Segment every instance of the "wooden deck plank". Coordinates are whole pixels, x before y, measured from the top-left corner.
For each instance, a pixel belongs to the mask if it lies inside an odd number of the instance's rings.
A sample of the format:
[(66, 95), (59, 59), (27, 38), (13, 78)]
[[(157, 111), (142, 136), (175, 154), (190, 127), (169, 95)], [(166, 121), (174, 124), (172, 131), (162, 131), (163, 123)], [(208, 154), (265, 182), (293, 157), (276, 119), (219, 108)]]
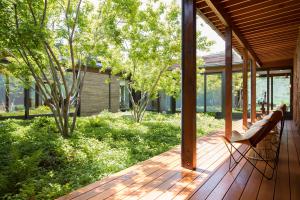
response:
[[(176, 184), (189, 175), (191, 174), (189, 173), (182, 174), (181, 170), (180, 169), (178, 176), (176, 175), (177, 178), (170, 180), (167, 181), (162, 184), (159, 187), (152, 189), (152, 191), (148, 193), (144, 196), (140, 199), (153, 199), (158, 197), (171, 188)], [(200, 163), (206, 163), (208, 164), (215, 161), (215, 159), (213, 159), (214, 155), (224, 148), (221, 145), (217, 152), (213, 152), (213, 154), (208, 155), (208, 157), (206, 156), (202, 157), (201, 160), (197, 161)], [(215, 145), (211, 144), (211, 145), (213, 149)], [(206, 159), (209, 158), (211, 159)], [(204, 166), (203, 167), (204, 169)]]
[[(169, 171), (166, 175), (168, 176), (166, 177), (162, 176), (146, 185), (142, 186), (139, 190), (135, 191), (128, 195), (128, 197), (124, 199), (137, 199), (148, 193), (152, 190), (156, 188), (160, 188), (160, 186), (170, 178), (172, 178), (172, 176), (176, 176), (179, 173), (183, 173), (183, 172), (180, 166), (180, 163), (178, 163), (177, 167), (175, 170)], [(199, 151), (197, 158), (198, 162), (205, 162), (206, 157), (205, 155), (209, 156), (210, 157), (221, 150), (223, 148), (221, 147), (215, 148), (214, 145), (207, 145), (206, 149), (205, 147), (200, 153)], [(188, 170), (187, 173), (185, 174), (188, 174)]]
[(245, 158), (244, 160), (243, 158), (234, 169), (232, 172), (230, 172), (226, 173), (226, 174), (218, 184), (214, 190), (210, 194), (207, 198), (207, 199), (211, 200), (222, 199), (228, 190), (235, 179), (239, 173), (241, 169), (242, 169), (246, 162)]
[[(135, 182), (131, 185), (126, 190), (122, 190), (119, 192), (115, 192), (115, 194), (111, 195), (110, 199), (127, 199), (125, 198), (135, 199), (132, 197), (136, 197), (136, 196), (148, 191), (149, 189), (154, 188), (158, 186), (159, 182), (163, 182), (169, 178), (180, 170), (180, 162), (175, 162), (174, 165), (173, 165), (168, 168), (164, 168), (158, 171), (158, 175), (156, 176), (151, 175), (151, 177), (145, 177), (140, 180)], [(216, 148), (214, 149), (212, 145), (207, 144), (202, 146), (202, 147), (198, 149), (198, 155), (197, 159), (198, 159), (202, 158), (205, 154), (209, 154), (212, 155), (220, 149)], [(106, 198), (107, 196), (106, 195), (102, 193), (101, 196), (95, 196), (95, 198), (100, 199)]]
[[(248, 161), (241, 170), (240, 172), (230, 187), (223, 199), (227, 200), (231, 200), (240, 199), (240, 198), (247, 183), (249, 179), (254, 168)], [(256, 162), (255, 162), (252, 164), (256, 164)]]
[(211, 162), (204, 161), (204, 164), (203, 164), (201, 169), (198, 168), (197, 171), (200, 172), (195, 177), (191, 178), (185, 178), (178, 182), (162, 195), (158, 198), (156, 199), (162, 199), (160, 200), (167, 199), (174, 199), (172, 198), (179, 199), (185, 199), (187, 194), (183, 193), (179, 194), (181, 191), (193, 182), (197, 179), (199, 184), (201, 184), (201, 180), (203, 181), (202, 182), (207, 179), (208, 176), (221, 164), (226, 160), (227, 149), (224, 147), (223, 149), (216, 154), (214, 154), (215, 159), (211, 159)]
[(289, 159), (290, 179), (290, 187), (291, 199), (294, 200), (300, 199), (300, 167), (297, 153), (296, 148), (296, 144), (294, 144), (298, 141), (295, 139), (300, 138), (300, 137), (296, 132), (296, 131), (292, 125), (291, 123), (288, 123), (287, 129), (288, 133), (288, 145)]
[[(227, 156), (227, 158), (220, 167), (216, 170), (215, 171), (202, 185), (198, 185), (198, 189), (196, 189), (193, 191), (191, 191), (189, 190), (190, 193), (188, 197), (186, 197), (195, 200), (199, 200), (206, 199), (208, 195), (209, 195), (222, 179), (228, 172), (229, 166), (229, 160)], [(239, 150), (244, 151), (246, 147), (247, 146), (241, 146)], [(236, 156), (239, 154), (236, 152), (233, 154)], [(240, 158), (238, 157), (237, 157), (238, 159)], [(229, 152), (228, 155), (229, 157)]]
[(277, 171), (276, 182), (274, 197), (275, 200), (290, 199), (290, 189), (289, 170), (289, 158), (288, 149), (287, 144), (288, 146), (287, 139), (288, 139), (287, 134), (287, 129), (288, 123), (287, 123), (283, 132), (282, 138), (281, 141), (280, 153), (279, 158)]
[[(257, 199), (258, 194), (263, 178), (262, 174), (257, 171), (258, 170), (253, 170), (253, 171), (247, 184), (242, 194), (241, 199), (242, 200), (252, 200)], [(262, 171), (264, 172), (266, 168), (266, 164), (263, 162), (260, 161), (256, 163), (256, 167)]]

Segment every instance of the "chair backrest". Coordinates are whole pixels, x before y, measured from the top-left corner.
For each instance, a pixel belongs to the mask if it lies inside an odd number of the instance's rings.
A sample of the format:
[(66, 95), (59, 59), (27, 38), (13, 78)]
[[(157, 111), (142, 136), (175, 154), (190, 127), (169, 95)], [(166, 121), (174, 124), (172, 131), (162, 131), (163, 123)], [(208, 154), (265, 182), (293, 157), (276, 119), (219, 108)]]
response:
[[(269, 119), (268, 119), (267, 123), (266, 123), (261, 126), (257, 127), (253, 127), (254, 130), (255, 128), (256, 133), (252, 135), (249, 139), (250, 142), (252, 146), (256, 146), (261, 140), (265, 138), (268, 134), (277, 124), (279, 122), (282, 120), (283, 116), (282, 112), (278, 110), (276, 110), (271, 114)], [(249, 130), (250, 133), (251, 129), (251, 127)]]

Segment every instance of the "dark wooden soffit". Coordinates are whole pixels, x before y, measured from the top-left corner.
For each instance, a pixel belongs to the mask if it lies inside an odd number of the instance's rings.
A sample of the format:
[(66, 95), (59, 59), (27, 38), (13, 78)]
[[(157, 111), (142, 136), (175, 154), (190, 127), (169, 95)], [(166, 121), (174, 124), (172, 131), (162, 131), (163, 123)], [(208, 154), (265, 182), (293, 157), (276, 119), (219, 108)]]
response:
[(300, 22), (300, 0), (263, 0), (197, 0), (198, 13), (202, 13), (201, 14), (207, 22), (208, 20), (211, 27), (224, 37), (225, 26), (232, 25), (234, 37), (233, 41), (233, 45), (240, 54), (242, 53), (244, 47), (248, 49), (252, 56), (257, 58), (258, 63), (262, 65), (262, 67), (282, 67), (288, 64), (290, 65), (294, 55)]

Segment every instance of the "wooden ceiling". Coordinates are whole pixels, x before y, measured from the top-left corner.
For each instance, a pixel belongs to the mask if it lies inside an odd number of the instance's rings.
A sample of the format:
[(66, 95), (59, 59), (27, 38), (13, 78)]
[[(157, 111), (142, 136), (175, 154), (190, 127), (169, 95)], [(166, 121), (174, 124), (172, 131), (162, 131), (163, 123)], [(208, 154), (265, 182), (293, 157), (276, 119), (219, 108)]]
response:
[(197, 4), (198, 12), (211, 26), (215, 30), (222, 36), (224, 36), (225, 27), (231, 25), (233, 32), (233, 46), (241, 53), (245, 47), (248, 49), (250, 54), (255, 58), (261, 67), (279, 67), (292, 66), (293, 60), (300, 24), (300, 0), (196, 0)]

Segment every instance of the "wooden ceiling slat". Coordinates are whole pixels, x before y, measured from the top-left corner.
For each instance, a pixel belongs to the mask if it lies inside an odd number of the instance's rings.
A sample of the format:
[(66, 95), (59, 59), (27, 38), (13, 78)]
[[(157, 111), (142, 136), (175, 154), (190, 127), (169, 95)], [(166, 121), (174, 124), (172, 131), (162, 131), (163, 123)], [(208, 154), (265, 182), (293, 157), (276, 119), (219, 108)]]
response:
[(261, 51), (269, 50), (274, 51), (281, 51), (287, 49), (288, 46), (288, 48), (292, 45), (290, 44), (286, 44), (288, 45), (275, 46), (271, 45), (273, 46), (265, 46), (259, 47), (255, 47), (255, 51), (258, 53)]
[(297, 39), (297, 35), (289, 35), (285, 37), (281, 37), (265, 38), (263, 37), (258, 39), (258, 38), (248, 40), (249, 42), (250, 43), (256, 45), (254, 44), (258, 44), (262, 42), (264, 43), (268, 43), (274, 41), (274, 42), (281, 41), (289, 40), (293, 40)]
[[(269, 68), (272, 64), (281, 65), (280, 63), (291, 63), (291, 59), (293, 58), (300, 24), (300, 0), (248, 0), (203, 0), (196, 6), (201, 5), (206, 9), (202, 9), (214, 28), (218, 30), (220, 34), (224, 35), (224, 27), (228, 25), (232, 26), (234, 38), (233, 45), (238, 52), (242, 52), (245, 42), (250, 49), (253, 53), (259, 59), (263, 66), (266, 64)], [(234, 29), (238, 31), (236, 35)], [(211, 10), (209, 12), (208, 6)]]
[(257, 14), (255, 13), (263, 13), (271, 9), (280, 8), (284, 7), (284, 6), (299, 2), (298, 0), (288, 0), (276, 2), (275, 2), (271, 0), (269, 1), (261, 1), (260, 3), (256, 4), (250, 4), (253, 6), (248, 7), (244, 7), (244, 6), (237, 9), (228, 8), (228, 12), (233, 16), (237, 17), (246, 16), (253, 16)]
[[(221, 2), (221, 5), (225, 8), (231, 7), (233, 8), (237, 8), (245, 6), (247, 6), (251, 0), (230, 0), (232, 1), (227, 1)], [(252, 0), (252, 2), (260, 3), (262, 1), (260, 0)]]
[(268, 25), (264, 27), (259, 29), (255, 28), (251, 30), (243, 30), (242, 33), (249, 35), (257, 34), (262, 33), (266, 31), (270, 31), (274, 30), (274, 31), (282, 29), (294, 28), (298, 28), (299, 24), (299, 22), (289, 22), (291, 23), (287, 23), (283, 24), (281, 23), (274, 25)]
[(220, 6), (219, 2), (216, 0), (205, 0), (205, 1), (208, 5), (214, 12), (218, 17), (222, 23), (226, 26), (230, 26), (232, 29), (234, 37), (236, 37), (245, 48), (247, 48), (251, 55), (255, 58), (259, 65), (263, 65), (262, 64), (260, 60), (256, 55), (252, 48), (248, 43), (243, 37), (238, 28), (231, 22), (231, 18), (225, 11), (222, 6)]
[(281, 14), (276, 17), (268, 17), (266, 18), (249, 21), (245, 21), (240, 23), (236, 23), (237, 26), (243, 26), (243, 28), (251, 27), (256, 26), (263, 24), (274, 23), (274, 22), (285, 21), (283, 20), (288, 21), (286, 20), (290, 21), (290, 20), (294, 21), (295, 19), (300, 17), (300, 7), (298, 10), (294, 10), (290, 12), (285, 14)]
[(247, 36), (247, 40), (249, 38), (256, 38), (267, 37), (271, 37), (279, 34), (281, 35), (292, 34), (296, 33), (297, 36), (299, 31), (297, 26), (290, 26), (292, 27), (287, 27), (287, 28), (267, 30), (268, 31), (261, 32), (250, 34), (248, 32)]
[(299, 15), (299, 9), (300, 9), (298, 5), (300, 5), (300, 0), (297, 4), (293, 4), (285, 7), (266, 11), (266, 12), (259, 12), (255, 14), (251, 13), (252, 14), (244, 17), (238, 16), (234, 16), (233, 20), (236, 24), (240, 24), (263, 20), (273, 18), (277, 16), (286, 16), (290, 14), (288, 13), (298, 13)]
[(249, 31), (256, 30), (260, 31), (262, 30), (266, 30), (266, 28), (271, 29), (276, 28), (281, 26), (282, 27), (292, 25), (299, 24), (300, 17), (298, 17), (294, 19), (289, 19), (278, 21), (277, 21), (270, 23), (262, 23), (259, 27), (258, 25), (256, 26), (251, 26), (246, 28), (248, 29), (244, 28), (243, 31), (244, 33), (251, 32)]
[(271, 35), (259, 37), (247, 37), (247, 39), (249, 42), (253, 42), (261, 40), (270, 41), (268, 40), (279, 39), (285, 38), (283, 39), (289, 38), (293, 38), (293, 39), (297, 38), (297, 31), (296, 31), (291, 32), (295, 34), (294, 35), (292, 34), (287, 34), (289, 33), (283, 34)]

